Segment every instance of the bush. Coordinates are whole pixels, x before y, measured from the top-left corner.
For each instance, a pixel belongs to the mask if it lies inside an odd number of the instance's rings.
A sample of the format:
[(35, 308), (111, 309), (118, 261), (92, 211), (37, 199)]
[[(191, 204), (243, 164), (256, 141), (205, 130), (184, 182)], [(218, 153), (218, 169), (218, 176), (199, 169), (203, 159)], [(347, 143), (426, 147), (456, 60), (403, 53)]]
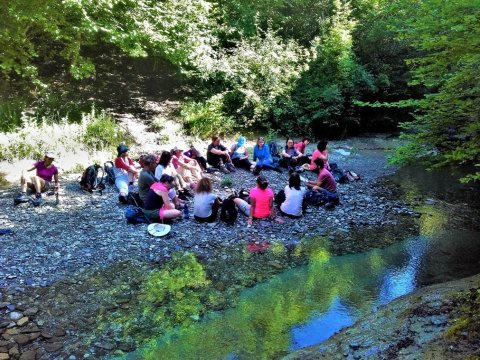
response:
[(82, 114), (82, 121), (76, 124), (69, 123), (67, 118), (63, 118), (58, 122), (54, 122), (51, 118), (43, 117), (39, 120), (33, 116), (22, 114), (22, 127), (15, 131), (6, 133), (0, 133), (0, 160), (11, 161), (24, 158), (37, 159), (42, 158), (46, 151), (53, 151), (59, 155), (76, 153), (87, 150), (91, 152), (95, 151), (112, 149), (122, 142), (127, 143), (131, 142), (131, 137), (115, 123), (112, 117), (103, 112), (99, 114), (93, 108), (90, 114)]

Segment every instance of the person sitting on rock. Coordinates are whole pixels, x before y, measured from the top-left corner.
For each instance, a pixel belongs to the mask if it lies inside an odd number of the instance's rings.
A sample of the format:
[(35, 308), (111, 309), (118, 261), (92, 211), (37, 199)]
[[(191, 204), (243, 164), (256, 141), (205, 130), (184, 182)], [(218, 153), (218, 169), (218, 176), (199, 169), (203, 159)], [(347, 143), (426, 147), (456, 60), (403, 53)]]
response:
[(270, 153), (269, 147), (265, 145), (265, 141), (263, 137), (258, 137), (257, 142), (254, 148), (253, 153), (253, 161), (257, 163), (253, 171), (253, 173), (256, 177), (262, 169), (272, 169), (278, 172), (281, 172), (280, 168), (275, 165), (274, 164), (272, 157)]
[(206, 171), (207, 169), (207, 162), (206, 160), (194, 146), (195, 145), (191, 144), (188, 150), (183, 153), (188, 158), (196, 160), (202, 171)]
[(194, 217), (197, 221), (211, 223), (216, 221), (219, 208), (222, 202), (217, 196), (212, 193), (212, 185), (210, 179), (206, 178), (202, 178), (197, 184), (194, 200)]
[(177, 171), (183, 178), (187, 183), (196, 182), (202, 178), (202, 171), (197, 161), (184, 155), (181, 148), (176, 147), (171, 150), (172, 158), (171, 163)]
[(143, 207), (144, 204), (151, 186), (159, 180), (155, 176), (155, 170), (157, 166), (156, 159), (157, 158), (153, 155), (150, 154), (143, 157), (143, 168), (140, 172), (138, 182), (139, 198), (141, 202), (138, 206)]
[(236, 144), (232, 145), (230, 153), (231, 158), (233, 163), (236, 168), (242, 168), (248, 170), (253, 170), (254, 164), (249, 161), (249, 156), (247, 147), (245, 146), (246, 142), (245, 137), (240, 136)]
[(273, 205), (274, 201), (274, 193), (268, 186), (268, 180), (264, 176), (259, 175), (256, 182), (256, 187), (252, 188), (249, 195), (250, 204), (238, 197), (233, 200), (241, 212), (249, 216), (247, 223), (248, 225), (252, 225), (253, 219), (264, 219), (268, 218), (277, 219), (275, 215), (275, 209)]
[(182, 212), (176, 209), (174, 204), (169, 197), (169, 191), (174, 188), (175, 185), (173, 176), (163, 174), (158, 182), (152, 184), (146, 198), (143, 211), (146, 217), (152, 222), (164, 222), (164, 220), (177, 218), (181, 216)]
[(275, 196), (275, 201), (279, 206), (280, 212), (285, 215), (289, 217), (296, 218), (301, 217), (306, 204), (304, 201), (304, 197), (306, 192), (306, 188), (301, 186), (301, 181), (300, 176), (296, 171), (290, 174), (289, 180), (289, 184)]
[(309, 168), (310, 171), (313, 171), (318, 173), (320, 170), (317, 166), (315, 162), (315, 160), (319, 158), (323, 160), (324, 162), (324, 168), (330, 171), (330, 166), (328, 160), (328, 142), (324, 140), (320, 140), (317, 145), (317, 149), (313, 152), (311, 162)]
[(207, 160), (208, 164), (226, 174), (236, 171), (235, 167), (232, 163), (229, 152), (226, 147), (221, 144), (221, 138), (217, 136), (212, 136), (212, 143), (208, 146), (207, 151)]
[[(34, 206), (39, 206), (42, 201), (42, 192), (52, 192), (58, 193), (59, 186), (58, 171), (57, 167), (53, 163), (55, 156), (52, 152), (46, 152), (43, 161), (36, 161), (31, 168), (26, 170), (30, 172), (31, 171), (36, 170), (36, 175), (32, 176), (27, 181), (23, 170), (20, 180), (20, 192), (14, 200), (14, 205), (29, 201), (28, 197), (26, 194), (27, 188), (35, 191), (35, 199), (33, 203)], [(53, 178), (55, 185), (52, 187), (52, 178)]]
[(134, 180), (138, 178), (139, 174), (139, 171), (135, 165), (134, 161), (128, 156), (129, 149), (126, 145), (122, 144), (117, 147), (117, 157), (114, 162), (115, 184), (119, 192), (119, 201), (124, 204), (128, 202), (127, 198), (129, 191), (129, 186), (133, 186)]

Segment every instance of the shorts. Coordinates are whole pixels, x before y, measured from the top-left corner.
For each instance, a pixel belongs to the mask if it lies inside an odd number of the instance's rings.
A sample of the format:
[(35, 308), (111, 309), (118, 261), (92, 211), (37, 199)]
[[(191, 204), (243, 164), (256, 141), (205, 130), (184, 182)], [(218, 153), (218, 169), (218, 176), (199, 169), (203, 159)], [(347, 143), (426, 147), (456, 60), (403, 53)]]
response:
[[(53, 189), (52, 183), (44, 180), (44, 183), (42, 187), (41, 192), (46, 192), (52, 189)], [(28, 188), (34, 191), (36, 191), (34, 184), (30, 182), (27, 182), (27, 184)]]

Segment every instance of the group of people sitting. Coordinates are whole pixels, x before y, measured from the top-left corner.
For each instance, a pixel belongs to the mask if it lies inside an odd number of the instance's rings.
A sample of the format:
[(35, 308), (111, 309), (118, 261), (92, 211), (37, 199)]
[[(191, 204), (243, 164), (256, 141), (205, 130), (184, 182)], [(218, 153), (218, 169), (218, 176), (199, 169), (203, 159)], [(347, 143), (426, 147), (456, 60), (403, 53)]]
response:
[[(221, 143), (221, 138), (215, 135), (207, 149), (206, 160), (194, 146), (185, 150), (176, 147), (170, 151), (164, 151), (158, 156), (151, 154), (142, 156), (140, 160), (141, 169), (130, 157), (128, 147), (122, 144), (117, 147), (117, 156), (114, 162), (115, 185), (119, 193), (118, 199), (122, 203), (128, 203), (135, 181), (138, 181), (138, 193), (135, 199), (136, 204), (143, 209), (144, 214), (150, 222), (159, 222), (180, 217), (193, 196), (194, 218), (200, 222), (214, 222), (224, 201), (214, 194), (211, 179), (202, 175), (206, 172), (219, 171), (226, 174), (241, 169), (250, 171), (257, 177), (256, 186), (249, 191), (248, 196), (232, 196), (229, 200), (233, 202), (238, 210), (247, 216), (249, 226), (256, 219), (272, 218), (281, 221), (276, 215), (277, 208), (282, 215), (295, 218), (302, 216), (309, 191), (320, 194), (326, 199), (338, 199), (336, 182), (329, 170), (327, 141), (320, 141), (310, 158), (306, 153), (306, 147), (311, 141), (306, 137), (296, 144), (289, 137), (280, 153), (280, 158), (276, 162), (263, 138), (259, 136), (253, 149), (253, 161), (251, 161), (244, 137), (239, 137), (238, 141), (228, 149)], [(36, 162), (28, 171), (36, 170), (36, 175), (27, 179), (22, 172), (20, 193), (15, 199), (15, 205), (25, 201), (27, 188), (34, 190), (36, 200), (42, 198), (42, 191), (58, 191), (58, 170), (53, 164), (54, 154), (46, 153), (43, 161)], [(263, 170), (272, 170), (282, 172), (281, 167), (287, 168), (289, 172), (288, 184), (276, 196), (269, 186), (267, 178), (259, 173)], [(300, 176), (298, 169), (316, 172), (318, 176), (315, 181), (308, 181)], [(52, 178), (55, 182), (52, 187)]]
[[(327, 141), (320, 141), (310, 159), (305, 150), (311, 139), (305, 138), (296, 144), (289, 138), (280, 154), (278, 164), (274, 159), (263, 137), (259, 137), (253, 150), (253, 161), (251, 161), (244, 137), (240, 137), (229, 149), (222, 144), (220, 137), (214, 136), (207, 148), (206, 160), (194, 146), (186, 150), (175, 148), (170, 151), (164, 151), (158, 156), (151, 154), (143, 156), (140, 161), (142, 169), (136, 168), (128, 153), (129, 148), (122, 144), (118, 148), (118, 156), (115, 162), (115, 183), (119, 191), (119, 202), (127, 203), (129, 190), (134, 180), (138, 177), (138, 195), (135, 202), (142, 208), (145, 216), (152, 222), (162, 222), (182, 216), (182, 211), (193, 196), (194, 218), (200, 222), (216, 222), (219, 210), (225, 202), (214, 194), (211, 180), (202, 174), (217, 171), (227, 174), (242, 169), (252, 172), (257, 178), (256, 185), (246, 197), (234, 196), (230, 198), (240, 212), (248, 216), (248, 225), (253, 219), (272, 218), (281, 221), (276, 215), (276, 207), (280, 213), (289, 217), (301, 217), (306, 204), (305, 199), (308, 190), (323, 194), (325, 198), (331, 199), (336, 197), (337, 187), (335, 180), (329, 170)], [(282, 173), (281, 167), (288, 168), (289, 175), (288, 185), (276, 195), (269, 187), (267, 177), (258, 174), (263, 170), (271, 169)], [(294, 170), (299, 168), (318, 173), (317, 181), (303, 181), (298, 171)]]

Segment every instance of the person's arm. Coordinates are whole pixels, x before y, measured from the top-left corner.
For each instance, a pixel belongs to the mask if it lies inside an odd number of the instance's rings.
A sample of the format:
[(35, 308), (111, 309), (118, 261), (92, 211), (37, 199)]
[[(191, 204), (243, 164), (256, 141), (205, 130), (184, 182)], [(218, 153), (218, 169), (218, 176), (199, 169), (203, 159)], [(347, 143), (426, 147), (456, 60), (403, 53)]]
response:
[(249, 157), (248, 149), (245, 147), (244, 157), (241, 158), (241, 160), (246, 159), (250, 158)]
[(282, 151), (281, 156), (287, 158), (291, 158), (291, 156), (287, 153), (285, 147)]
[(324, 150), (324, 152), (320, 152), (317, 158), (319, 158), (325, 161), (328, 161), (328, 150)]
[(54, 174), (54, 176), (55, 188), (54, 186), (55, 191), (58, 191), (59, 187), (59, 181), (58, 172)]
[(216, 155), (228, 155), (228, 151), (226, 150), (223, 151), (215, 148), (213, 148), (209, 151), (212, 153)]
[(269, 201), (270, 213), (271, 218), (274, 219), (276, 216), (276, 212), (274, 204), (274, 200), (273, 196), (272, 196)]
[(160, 191), (158, 190), (154, 190), (156, 194), (162, 197), (164, 203), (164, 207), (166, 210), (175, 209), (175, 205), (171, 202), (167, 192)]
[(251, 225), (252, 225), (253, 219), (253, 215), (255, 210), (256, 202), (255, 198), (253, 197), (251, 197), (250, 200), (250, 210), (249, 217), (247, 221), (248, 224)]

